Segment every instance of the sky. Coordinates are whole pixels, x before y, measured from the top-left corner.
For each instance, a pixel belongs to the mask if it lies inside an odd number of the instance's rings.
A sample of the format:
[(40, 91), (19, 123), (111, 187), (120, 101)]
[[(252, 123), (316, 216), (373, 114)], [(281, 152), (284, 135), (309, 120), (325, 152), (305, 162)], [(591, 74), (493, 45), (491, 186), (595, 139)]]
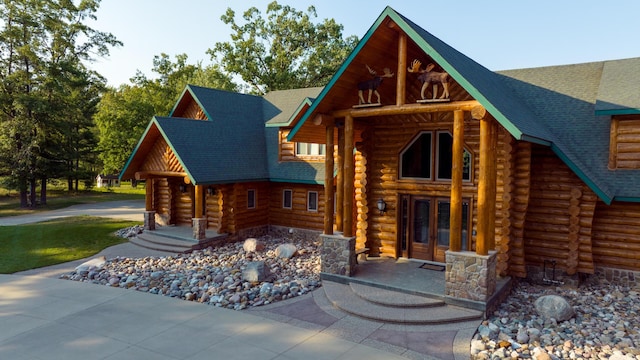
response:
[[(279, 0), (280, 4), (287, 5), (304, 12), (311, 5), (315, 6), (318, 17), (313, 22), (318, 23), (327, 18), (332, 18), (344, 26), (343, 36), (354, 35), (362, 38), (386, 6), (390, 6), (454, 48), (491, 70), (502, 70), (640, 57), (640, 0), (480, 0), (435, 1), (427, 0), (367, 0)], [(87, 23), (95, 29), (115, 35), (125, 45), (112, 49), (109, 57), (97, 59), (89, 66), (106, 77), (109, 85), (116, 86), (127, 83), (139, 70), (149, 77), (153, 77), (151, 70), (154, 55), (165, 53), (172, 57), (186, 52), (190, 63), (210, 63), (210, 57), (205, 52), (216, 43), (230, 41), (231, 28), (219, 19), (229, 7), (235, 11), (237, 21), (242, 21), (241, 14), (254, 5), (265, 15), (267, 4), (272, 0), (103, 0), (96, 14), (98, 20)]]

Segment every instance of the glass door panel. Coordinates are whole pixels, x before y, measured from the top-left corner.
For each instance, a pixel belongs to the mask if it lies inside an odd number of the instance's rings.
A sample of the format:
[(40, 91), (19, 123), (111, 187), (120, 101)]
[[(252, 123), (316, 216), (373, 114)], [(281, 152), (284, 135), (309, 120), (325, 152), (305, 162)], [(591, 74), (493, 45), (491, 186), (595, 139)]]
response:
[(431, 201), (427, 199), (414, 199), (412, 208), (413, 208), (412, 236), (410, 257), (427, 260), (432, 259), (431, 224)]

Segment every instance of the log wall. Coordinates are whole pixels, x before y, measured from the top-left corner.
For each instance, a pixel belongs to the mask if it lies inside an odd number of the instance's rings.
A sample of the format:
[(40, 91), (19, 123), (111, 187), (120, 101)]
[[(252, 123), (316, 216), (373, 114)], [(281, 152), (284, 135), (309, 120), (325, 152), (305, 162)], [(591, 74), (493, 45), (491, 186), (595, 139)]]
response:
[[(399, 157), (401, 152), (414, 138), (420, 131), (435, 131), (443, 130), (452, 133), (453, 121), (453, 113), (435, 113), (370, 119), (364, 119), (371, 124), (370, 131), (362, 133), (367, 143), (375, 144), (367, 152), (363, 163), (357, 164), (356, 168), (364, 172), (364, 176), (356, 175), (356, 189), (360, 180), (366, 185), (366, 193), (355, 195), (368, 199), (365, 208), (364, 203), (360, 204), (364, 211), (359, 209), (358, 216), (367, 221), (366, 236), (371, 247), (379, 248), (381, 255), (395, 257), (402, 255), (397, 252), (399, 213), (398, 201), (401, 194), (450, 198), (451, 181), (439, 181), (404, 179), (399, 179)], [(476, 228), (477, 212), (475, 208), (477, 197), (477, 176), (479, 169), (479, 122), (471, 120), (469, 114), (465, 114), (464, 144), (466, 149), (472, 153), (472, 182), (463, 182), (462, 197), (471, 201), (472, 230)], [(499, 160), (498, 189), (496, 196), (502, 202), (504, 178), (510, 174), (504, 170), (505, 154), (508, 149), (500, 150)], [(499, 204), (496, 208), (496, 223), (502, 225), (509, 209)], [(497, 148), (502, 149), (511, 138), (500, 129)], [(377, 211), (376, 202), (382, 198), (387, 204), (387, 212), (381, 216)], [(472, 237), (470, 250), (474, 249), (475, 238)], [(508, 238), (509, 233), (499, 234)], [(502, 226), (500, 231), (504, 231)]]
[(156, 141), (145, 159), (145, 161), (140, 168), (143, 171), (161, 171), (184, 172), (184, 170), (177, 158), (163, 137), (159, 137)]
[(609, 167), (612, 169), (640, 169), (640, 120), (637, 116), (631, 117), (626, 116), (612, 119), (610, 142), (610, 150)]
[[(249, 182), (222, 186), (220, 190), (222, 197), (223, 213), (221, 223), (222, 232), (234, 234), (241, 230), (255, 227), (268, 225), (269, 215), (269, 182)], [(247, 208), (247, 194), (249, 189), (255, 190), (256, 194), (256, 207), (252, 209)]]
[(528, 265), (543, 265), (545, 260), (556, 260), (558, 269), (564, 270), (569, 276), (579, 272), (592, 273), (594, 268), (591, 253), (591, 229), (597, 197), (549, 148), (534, 145), (532, 154), (530, 178), (531, 177), (529, 204), (525, 219), (524, 234), (525, 258)]
[(509, 221), (510, 227), (509, 252), (509, 263), (508, 272), (512, 275), (520, 277), (526, 277), (525, 247), (524, 238), (524, 225), (529, 203), (530, 188), (531, 160), (531, 143), (525, 142), (510, 143), (513, 154), (511, 154), (511, 172), (509, 190), (505, 190), (505, 196), (504, 201), (509, 202), (509, 206), (511, 210)]
[(154, 178), (153, 207), (157, 214), (161, 215), (167, 219), (168, 223), (172, 224), (171, 219), (172, 213), (171, 209), (172, 197), (170, 190), (169, 183), (166, 178)]
[(625, 203), (615, 202), (609, 205), (599, 201), (596, 207), (592, 233), (593, 241), (592, 245), (594, 262), (599, 266), (615, 268), (627, 269), (635, 271), (640, 271), (640, 203)]
[[(323, 221), (324, 211), (324, 189), (323, 185), (310, 185), (291, 183), (272, 183), (270, 187), (268, 219), (268, 224), (273, 225), (294, 228), (308, 229), (322, 231), (324, 223)], [(309, 191), (316, 191), (318, 194), (318, 211), (307, 211), (307, 195)], [(292, 209), (287, 209), (283, 208), (283, 192), (285, 189), (292, 190)]]
[(173, 114), (174, 117), (179, 117), (191, 119), (202, 120), (208, 120), (208, 119), (201, 107), (195, 101), (191, 100), (189, 104), (181, 111)]

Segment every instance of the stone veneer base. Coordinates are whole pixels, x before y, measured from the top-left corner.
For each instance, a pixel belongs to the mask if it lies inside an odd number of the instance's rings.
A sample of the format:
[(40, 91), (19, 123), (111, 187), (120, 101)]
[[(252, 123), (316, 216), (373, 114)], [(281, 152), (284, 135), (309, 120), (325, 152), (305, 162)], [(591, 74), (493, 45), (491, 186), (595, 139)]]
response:
[(452, 298), (463, 299), (474, 301), (487, 302), (492, 296), (496, 290), (496, 266), (497, 254), (494, 250), (487, 255), (479, 255), (474, 252), (465, 251), (463, 252), (456, 252), (446, 251), (446, 258), (445, 289), (445, 295)]
[(355, 237), (346, 238), (339, 235), (329, 235), (323, 234), (320, 235), (321, 243), (321, 272), (332, 274), (347, 276), (353, 276), (355, 272), (356, 261), (355, 248)]
[(144, 214), (144, 230), (154, 230), (156, 229), (155, 216), (156, 212), (154, 211), (145, 211)]

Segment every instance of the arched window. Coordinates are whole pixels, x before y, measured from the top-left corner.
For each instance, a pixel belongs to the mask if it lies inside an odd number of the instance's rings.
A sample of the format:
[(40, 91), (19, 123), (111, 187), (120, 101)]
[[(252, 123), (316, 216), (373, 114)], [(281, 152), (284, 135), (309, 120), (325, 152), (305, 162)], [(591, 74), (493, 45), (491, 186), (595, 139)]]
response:
[[(434, 140), (434, 132), (422, 132), (401, 152), (400, 159), (400, 178), (409, 178), (433, 180), (451, 180), (452, 164), (452, 149), (453, 139), (451, 134), (447, 131), (436, 131)], [(467, 149), (463, 149), (463, 181), (471, 181), (471, 175), (472, 155)]]

